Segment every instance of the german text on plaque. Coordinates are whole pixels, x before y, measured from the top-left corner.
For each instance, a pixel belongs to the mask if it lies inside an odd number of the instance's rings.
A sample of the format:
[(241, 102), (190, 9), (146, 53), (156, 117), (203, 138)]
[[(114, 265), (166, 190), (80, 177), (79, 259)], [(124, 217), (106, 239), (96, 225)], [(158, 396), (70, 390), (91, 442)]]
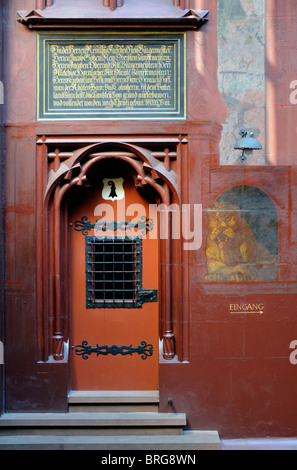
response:
[(38, 83), (37, 116), (38, 120), (125, 120), (129, 119), (150, 120), (163, 120), (186, 119), (186, 33), (128, 33), (124, 34), (96, 33), (38, 33)]

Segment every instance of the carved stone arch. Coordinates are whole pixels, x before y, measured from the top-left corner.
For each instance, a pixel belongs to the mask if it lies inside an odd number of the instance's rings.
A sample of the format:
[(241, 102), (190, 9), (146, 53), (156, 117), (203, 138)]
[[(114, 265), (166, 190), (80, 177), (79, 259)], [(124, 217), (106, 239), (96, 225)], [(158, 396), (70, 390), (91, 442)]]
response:
[[(139, 185), (145, 184), (149, 184), (155, 187), (159, 193), (164, 203), (169, 203), (165, 195), (163, 186), (160, 181), (168, 185), (172, 193), (173, 203), (180, 203), (179, 193), (177, 185), (176, 175), (174, 171), (167, 171), (163, 164), (158, 159), (154, 158), (149, 150), (128, 143), (117, 141), (111, 142), (102, 142), (97, 144), (93, 144), (74, 151), (73, 156), (62, 163), (57, 171), (50, 170), (48, 177), (48, 182), (45, 194), (45, 203), (51, 196), (55, 187), (64, 181), (71, 181), (72, 176), (74, 171), (80, 166), (81, 170), (76, 184), (81, 185), (86, 175), (82, 161), (85, 156), (93, 153), (103, 151), (111, 148), (129, 151), (141, 159), (141, 166), (135, 164), (132, 158), (125, 159), (138, 171)], [(117, 156), (117, 158), (123, 159), (125, 157)]]
[[(115, 158), (128, 164), (135, 175), (135, 188), (151, 188), (158, 196), (164, 207), (169, 207), (173, 204), (180, 206), (180, 199), (175, 172), (167, 170), (162, 162), (156, 159), (149, 150), (132, 144), (119, 141), (106, 141), (83, 147), (73, 151), (72, 156), (60, 164), (56, 170), (50, 170), (43, 200), (43, 212), (44, 216), (42, 260), (37, 263), (43, 266), (43, 297), (39, 300), (39, 304), (43, 309), (43, 324), (46, 337), (42, 339), (40, 349), (41, 356), (45, 361), (51, 356), (56, 362), (64, 359), (65, 344), (68, 340), (69, 307), (68, 290), (68, 261), (67, 257), (68, 249), (68, 214), (64, 202), (70, 189), (76, 186), (86, 186), (88, 173), (97, 162), (111, 158)], [(169, 238), (160, 241), (161, 290), (160, 315), (160, 335), (163, 340), (163, 353), (165, 359), (173, 359), (175, 355), (175, 342), (173, 314), (173, 310), (180, 309), (181, 298), (180, 291), (175, 287), (181, 285), (181, 271), (179, 267), (181, 263), (181, 236), (179, 240)], [(168, 232), (170, 235), (170, 217), (160, 210), (160, 216), (168, 225)]]

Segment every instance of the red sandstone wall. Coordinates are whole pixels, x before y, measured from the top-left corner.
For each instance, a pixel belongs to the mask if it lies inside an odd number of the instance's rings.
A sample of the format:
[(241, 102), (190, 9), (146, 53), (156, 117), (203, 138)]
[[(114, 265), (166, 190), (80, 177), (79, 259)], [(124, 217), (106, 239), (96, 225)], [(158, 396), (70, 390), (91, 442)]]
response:
[[(128, 137), (132, 135), (140, 139), (147, 136), (187, 136), (188, 143), (178, 173), (182, 198), (186, 203), (203, 205), (203, 246), (185, 259), (189, 282), (183, 292), (184, 318), (175, 329), (182, 332), (183, 342), (179, 349), (181, 362), (160, 363), (161, 411), (169, 411), (168, 397), (173, 397), (173, 410), (187, 413), (190, 429), (218, 429), (222, 438), (278, 436), (296, 436), (296, 409), (294, 399), (297, 382), (296, 368), (289, 362), (290, 342), (295, 339), (296, 313), (296, 268), (295, 167), (288, 166), (294, 157), (295, 107), (290, 102), (289, 85), (295, 78), (294, 25), (296, 21), (295, 1), (273, 2), (269, 0), (267, 32), (280, 39), (276, 43), (277, 55), (270, 42), (267, 59), (267, 140), (272, 142), (267, 158), (276, 167), (264, 166), (260, 168), (220, 167), (218, 147), (221, 125), (226, 116), (226, 107), (217, 90), (217, 1), (201, 1), (193, 6), (210, 9), (210, 21), (198, 33), (188, 32), (188, 56), (189, 114), (186, 122), (137, 122), (89, 123), (85, 128), (78, 123), (37, 123), (35, 107), (36, 97), (36, 46), (35, 33), (16, 22), (15, 10), (36, 8), (34, 0), (11, 0), (5, 4), (5, 35), (7, 45), (5, 53), (5, 79), (7, 90), (6, 113), (6, 183), (5, 216), (6, 309), (5, 313), (7, 362), (6, 367), (6, 411), (66, 411), (69, 373), (69, 364), (38, 362), (38, 336), (42, 336), (37, 319), (36, 280), (36, 227), (40, 222), (36, 211), (38, 198), (44, 189), (37, 186), (37, 168), (46, 167), (46, 160), (37, 166), (36, 136), (51, 135)], [(279, 218), (280, 248), (280, 277), (277, 283), (218, 284), (206, 282), (207, 210), (222, 192), (238, 184), (253, 185), (265, 191), (275, 204)], [(230, 304), (264, 304), (263, 314), (234, 316), (230, 312)], [(276, 60), (273, 67), (270, 58), (274, 53)], [(288, 69), (294, 73), (287, 76)]]

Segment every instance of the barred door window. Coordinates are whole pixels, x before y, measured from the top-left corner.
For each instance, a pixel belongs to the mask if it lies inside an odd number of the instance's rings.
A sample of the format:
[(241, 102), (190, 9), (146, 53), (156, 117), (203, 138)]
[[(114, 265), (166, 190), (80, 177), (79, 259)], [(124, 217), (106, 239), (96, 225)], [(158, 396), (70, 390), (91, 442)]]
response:
[(155, 301), (156, 291), (147, 291), (142, 289), (142, 239), (139, 237), (106, 237), (86, 236), (86, 278), (87, 308), (140, 308), (144, 302)]

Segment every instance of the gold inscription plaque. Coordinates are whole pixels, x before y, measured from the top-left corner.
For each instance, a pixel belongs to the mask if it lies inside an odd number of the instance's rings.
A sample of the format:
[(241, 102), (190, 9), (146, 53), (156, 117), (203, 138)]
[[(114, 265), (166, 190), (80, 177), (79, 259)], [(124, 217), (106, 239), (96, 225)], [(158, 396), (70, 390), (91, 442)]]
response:
[(125, 119), (186, 119), (186, 66), (185, 56), (186, 38), (185, 33), (152, 34), (148, 33), (107, 34), (87, 33), (72, 34), (62, 33), (39, 33), (38, 38), (38, 120)]

